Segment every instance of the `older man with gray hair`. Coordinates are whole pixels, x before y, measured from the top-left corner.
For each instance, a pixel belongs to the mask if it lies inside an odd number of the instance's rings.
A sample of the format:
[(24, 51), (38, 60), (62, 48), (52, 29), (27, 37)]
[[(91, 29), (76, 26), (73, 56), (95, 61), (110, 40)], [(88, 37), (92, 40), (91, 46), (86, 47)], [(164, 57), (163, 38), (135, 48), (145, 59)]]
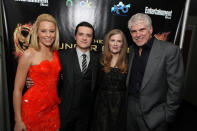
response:
[(142, 13), (138, 13), (133, 15), (128, 22), (128, 27), (130, 31), (132, 39), (135, 44), (130, 47), (129, 63), (128, 70), (128, 74), (126, 83), (128, 90), (127, 131), (167, 131), (169, 123), (173, 122), (176, 112), (180, 104), (181, 93), (182, 85), (183, 87), (184, 71), (182, 57), (180, 49), (175, 45), (171, 43), (158, 40), (152, 36), (153, 29), (152, 24), (151, 18), (147, 15)]

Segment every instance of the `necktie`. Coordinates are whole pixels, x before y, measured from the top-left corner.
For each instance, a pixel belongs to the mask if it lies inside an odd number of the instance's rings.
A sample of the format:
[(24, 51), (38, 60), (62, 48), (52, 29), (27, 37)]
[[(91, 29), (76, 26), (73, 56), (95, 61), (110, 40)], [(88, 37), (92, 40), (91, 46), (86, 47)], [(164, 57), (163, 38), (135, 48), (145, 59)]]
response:
[(87, 65), (86, 54), (83, 54), (82, 57), (83, 57), (82, 60), (82, 73), (84, 74), (85, 73), (87, 69)]

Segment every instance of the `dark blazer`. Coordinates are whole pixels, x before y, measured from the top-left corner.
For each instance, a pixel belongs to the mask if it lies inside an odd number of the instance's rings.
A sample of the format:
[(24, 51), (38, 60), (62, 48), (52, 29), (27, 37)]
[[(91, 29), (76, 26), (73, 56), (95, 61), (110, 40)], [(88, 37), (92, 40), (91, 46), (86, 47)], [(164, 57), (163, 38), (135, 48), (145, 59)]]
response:
[[(184, 75), (184, 70), (182, 56), (179, 48), (171, 43), (160, 41), (155, 38), (149, 56), (144, 75), (142, 82), (140, 95), (139, 102), (141, 109), (143, 113), (143, 117), (148, 126), (152, 129), (154, 128), (163, 122), (172, 122), (174, 118), (177, 108), (179, 107), (181, 95), (181, 90), (183, 85)], [(128, 74), (126, 82), (127, 87), (130, 88), (129, 85), (130, 80), (132, 63), (134, 55), (134, 51), (132, 47), (130, 49), (129, 63), (128, 70)]]
[[(63, 85), (60, 90), (60, 94), (59, 92), (61, 99), (60, 108), (60, 112), (61, 118), (66, 118), (70, 111), (73, 98), (74, 94), (73, 96), (74, 90), (73, 92), (74, 86), (74, 65), (73, 67), (75, 58), (76, 59), (78, 60), (77, 53), (75, 48), (74, 48), (70, 50), (65, 50), (59, 51), (59, 56), (62, 70), (63, 78)], [(94, 91), (96, 82), (97, 72), (98, 60), (97, 56), (94, 52), (90, 51), (90, 61), (88, 67), (89, 68), (90, 68), (92, 72), (91, 88), (92, 94)]]

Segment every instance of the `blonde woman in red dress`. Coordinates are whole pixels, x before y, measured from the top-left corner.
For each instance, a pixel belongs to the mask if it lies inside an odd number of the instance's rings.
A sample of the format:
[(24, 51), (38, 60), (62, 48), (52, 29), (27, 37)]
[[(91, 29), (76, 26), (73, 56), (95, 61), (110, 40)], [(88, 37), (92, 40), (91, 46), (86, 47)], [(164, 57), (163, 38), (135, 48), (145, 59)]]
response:
[[(26, 50), (19, 60), (15, 80), (13, 96), (13, 101), (15, 116), (15, 124), (14, 131), (55, 131), (59, 130), (60, 126), (59, 105), (60, 100), (59, 99), (57, 91), (57, 84), (59, 76), (59, 72), (61, 68), (59, 61), (58, 52), (57, 52), (59, 45), (59, 34), (57, 25), (56, 21), (52, 15), (46, 14), (41, 14), (37, 19), (33, 26), (33, 28), (30, 47)], [(29, 88), (25, 91), (24, 85), (27, 77), (31, 78), (34, 83), (34, 85)]]

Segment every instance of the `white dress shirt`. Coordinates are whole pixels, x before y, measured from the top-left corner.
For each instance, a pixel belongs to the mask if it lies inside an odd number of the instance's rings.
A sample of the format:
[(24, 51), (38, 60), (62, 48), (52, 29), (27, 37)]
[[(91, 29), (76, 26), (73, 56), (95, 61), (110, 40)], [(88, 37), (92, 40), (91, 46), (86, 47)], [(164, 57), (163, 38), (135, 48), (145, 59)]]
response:
[(83, 56), (81, 55), (86, 54), (87, 67), (88, 67), (90, 60), (90, 51), (89, 50), (86, 52), (85, 53), (79, 50), (77, 46), (76, 49), (77, 54), (80, 67), (80, 68), (82, 72), (82, 62)]

